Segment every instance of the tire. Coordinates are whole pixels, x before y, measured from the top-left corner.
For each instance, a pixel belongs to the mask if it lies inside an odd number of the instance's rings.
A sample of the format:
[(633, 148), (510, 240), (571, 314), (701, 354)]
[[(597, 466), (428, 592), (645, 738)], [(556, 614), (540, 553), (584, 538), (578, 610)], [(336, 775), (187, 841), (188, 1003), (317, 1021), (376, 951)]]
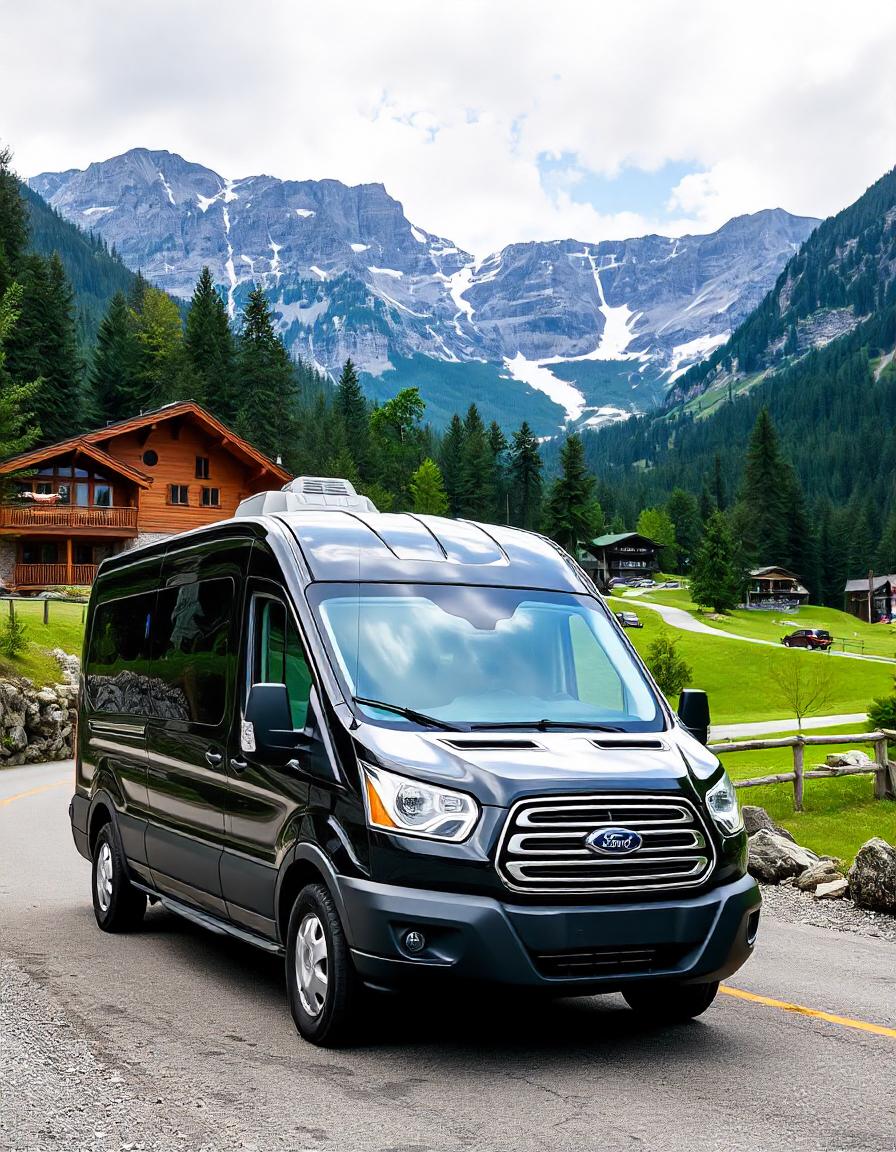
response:
[(624, 997), (631, 1008), (639, 1015), (656, 1024), (674, 1024), (683, 1023), (700, 1015), (710, 1007), (718, 991), (719, 981), (689, 985), (672, 983), (635, 985), (623, 992)]
[(785, 638), (782, 642), (785, 647), (790, 648), (791, 646), (790, 641), (786, 639)]
[(93, 906), (97, 924), (103, 931), (114, 933), (133, 931), (141, 924), (146, 910), (146, 895), (133, 887), (128, 878), (126, 864), (111, 823), (107, 822), (99, 831), (93, 848), (92, 883)]
[(350, 1041), (356, 1033), (363, 989), (353, 964), (341, 922), (331, 895), (323, 883), (311, 883), (301, 890), (291, 913), (287, 932), (286, 971), (288, 1003), (297, 1030), (306, 1041), (322, 1047), (337, 1047)]

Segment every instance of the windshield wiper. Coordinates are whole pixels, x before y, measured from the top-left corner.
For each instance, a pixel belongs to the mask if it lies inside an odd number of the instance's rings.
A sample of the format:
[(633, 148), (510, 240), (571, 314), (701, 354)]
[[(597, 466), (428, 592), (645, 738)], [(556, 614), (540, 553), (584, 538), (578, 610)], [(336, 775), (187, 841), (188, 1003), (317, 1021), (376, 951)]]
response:
[(369, 698), (355, 696), (351, 697), (355, 703), (370, 707), (374, 707), (397, 714), (416, 723), (430, 726), (449, 731), (465, 731), (462, 727), (404, 706)]
[(507, 729), (530, 729), (544, 731), (550, 729), (581, 729), (604, 733), (621, 732), (625, 730), (618, 726), (605, 725), (582, 721), (569, 721), (546, 719), (539, 720), (499, 722), (489, 723), (484, 721), (470, 724), (470, 730)]

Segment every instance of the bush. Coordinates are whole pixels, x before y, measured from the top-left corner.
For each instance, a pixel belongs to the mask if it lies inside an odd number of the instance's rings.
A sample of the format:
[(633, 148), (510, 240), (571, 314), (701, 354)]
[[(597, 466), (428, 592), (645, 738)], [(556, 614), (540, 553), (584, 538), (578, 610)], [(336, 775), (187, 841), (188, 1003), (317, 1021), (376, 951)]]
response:
[(868, 717), (874, 729), (878, 730), (883, 729), (896, 730), (896, 678), (894, 678), (894, 690), (890, 695), (874, 699), (868, 710)]
[(15, 659), (24, 651), (28, 644), (26, 627), (24, 623), (14, 617), (8, 617), (0, 633), (0, 652), (11, 659)]
[(691, 668), (678, 651), (678, 642), (664, 629), (651, 644), (648, 651), (646, 663), (662, 692), (667, 696), (676, 696), (691, 683), (693, 673)]

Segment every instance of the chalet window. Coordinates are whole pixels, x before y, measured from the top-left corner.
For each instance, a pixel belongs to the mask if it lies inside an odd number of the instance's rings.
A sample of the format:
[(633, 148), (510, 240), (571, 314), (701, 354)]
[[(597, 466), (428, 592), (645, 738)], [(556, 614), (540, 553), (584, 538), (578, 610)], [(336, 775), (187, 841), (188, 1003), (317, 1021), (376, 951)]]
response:
[(202, 456), (196, 456), (195, 460), (196, 466), (195, 475), (197, 479), (208, 479), (210, 474), (209, 467), (209, 458)]
[(169, 486), (169, 502), (173, 505), (189, 505), (189, 490), (187, 485), (173, 484)]
[(110, 507), (112, 504), (112, 489), (110, 485), (105, 483), (96, 483), (94, 486), (94, 498), (93, 502), (96, 507)]
[(205, 507), (220, 507), (220, 490), (216, 487), (207, 487), (203, 486), (201, 492), (201, 504)]

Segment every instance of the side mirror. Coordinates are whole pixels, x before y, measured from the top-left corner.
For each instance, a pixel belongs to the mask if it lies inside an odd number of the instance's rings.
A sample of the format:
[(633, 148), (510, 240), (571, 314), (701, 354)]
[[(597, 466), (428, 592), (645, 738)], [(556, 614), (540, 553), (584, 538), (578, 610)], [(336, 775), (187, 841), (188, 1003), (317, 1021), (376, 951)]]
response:
[(705, 691), (698, 689), (683, 689), (680, 695), (678, 709), (678, 716), (683, 726), (703, 745), (708, 744), (711, 718), (708, 697)]
[(285, 764), (296, 755), (299, 745), (299, 734), (293, 729), (287, 686), (281, 683), (259, 683), (251, 686), (246, 705), (241, 744), (244, 751), (257, 753), (261, 758), (280, 764)]

